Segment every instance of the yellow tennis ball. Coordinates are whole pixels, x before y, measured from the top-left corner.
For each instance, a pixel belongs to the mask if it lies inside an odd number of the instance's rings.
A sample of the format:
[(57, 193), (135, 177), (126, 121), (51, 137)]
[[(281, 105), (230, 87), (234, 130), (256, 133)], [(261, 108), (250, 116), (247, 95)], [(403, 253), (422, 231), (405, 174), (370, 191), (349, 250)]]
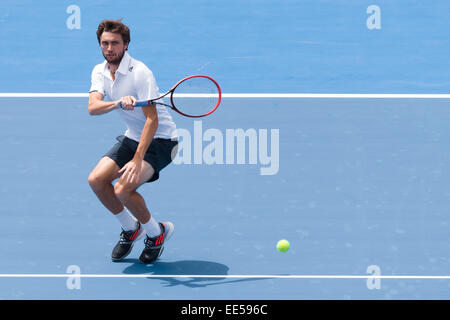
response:
[(284, 252), (288, 251), (290, 245), (289, 241), (288, 241), (284, 239), (277, 241), (277, 248), (280, 252)]

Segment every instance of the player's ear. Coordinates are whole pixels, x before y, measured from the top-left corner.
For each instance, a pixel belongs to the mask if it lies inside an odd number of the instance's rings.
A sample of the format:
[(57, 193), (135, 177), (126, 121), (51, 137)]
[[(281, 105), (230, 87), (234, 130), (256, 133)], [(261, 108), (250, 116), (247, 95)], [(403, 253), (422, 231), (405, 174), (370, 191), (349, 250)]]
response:
[(129, 42), (125, 43), (125, 51), (129, 50), (128, 49)]

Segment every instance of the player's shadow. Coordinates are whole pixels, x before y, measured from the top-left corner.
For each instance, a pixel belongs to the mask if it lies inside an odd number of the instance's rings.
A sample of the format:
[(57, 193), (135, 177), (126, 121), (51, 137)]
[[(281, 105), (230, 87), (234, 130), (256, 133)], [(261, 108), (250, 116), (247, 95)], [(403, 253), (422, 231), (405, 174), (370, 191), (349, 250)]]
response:
[[(243, 282), (248, 281), (263, 280), (263, 278), (242, 278), (235, 280), (231, 280), (227, 277), (229, 269), (226, 265), (216, 262), (192, 260), (187, 260), (172, 262), (157, 262), (147, 265), (140, 263), (138, 259), (125, 259), (121, 262), (131, 262), (132, 264), (123, 270), (123, 274), (150, 274), (152, 277), (148, 279), (157, 279), (166, 282), (166, 286), (174, 286), (181, 285), (193, 288), (198, 287), (203, 287), (228, 283)], [(186, 278), (166, 277), (171, 275), (193, 275), (193, 277)], [(214, 277), (204, 277), (206, 275), (214, 275)], [(195, 277), (195, 275), (201, 275), (202, 277), (200, 278)], [(157, 277), (157, 275), (164, 275), (165, 277)], [(222, 275), (225, 277), (216, 277)]]

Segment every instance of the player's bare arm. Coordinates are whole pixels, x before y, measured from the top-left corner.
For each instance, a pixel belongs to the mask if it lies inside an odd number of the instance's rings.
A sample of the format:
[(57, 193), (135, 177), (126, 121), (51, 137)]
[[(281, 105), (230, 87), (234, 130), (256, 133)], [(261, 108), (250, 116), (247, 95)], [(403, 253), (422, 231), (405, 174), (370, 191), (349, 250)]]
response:
[(122, 107), (123, 109), (128, 110), (132, 110), (136, 104), (136, 99), (131, 96), (125, 96), (118, 100), (114, 101), (103, 101), (103, 95), (99, 92), (91, 92), (89, 95), (88, 111), (90, 115), (101, 115)]

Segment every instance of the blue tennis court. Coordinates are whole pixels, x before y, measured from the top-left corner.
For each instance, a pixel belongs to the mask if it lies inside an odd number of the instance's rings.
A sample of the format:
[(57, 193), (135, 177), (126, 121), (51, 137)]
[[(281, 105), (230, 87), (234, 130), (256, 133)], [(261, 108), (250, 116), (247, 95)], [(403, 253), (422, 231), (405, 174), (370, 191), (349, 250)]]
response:
[[(378, 1), (381, 29), (370, 29), (370, 1), (191, 1), (139, 2), (134, 6), (98, 1), (50, 1), (39, 5), (30, 1), (4, 1), (0, 6), (1, 67), (0, 124), (3, 131), (0, 173), (1, 220), (0, 299), (437, 299), (449, 299), (450, 285), (449, 261), (450, 153), (446, 145), (450, 139), (448, 87), (448, 15), (450, 4), (444, 2)], [(172, 165), (163, 170), (160, 179), (139, 189), (157, 220), (174, 222), (176, 230), (159, 261), (149, 266), (137, 261), (144, 244), (140, 242), (123, 262), (111, 262), (110, 253), (119, 236), (121, 228), (88, 186), (87, 175), (126, 127), (115, 113), (94, 117), (86, 112), (91, 68), (103, 60), (94, 31), (103, 18), (122, 18), (132, 31), (129, 53), (152, 68), (162, 92), (180, 78), (193, 73), (209, 74), (219, 80), (225, 95), (221, 106), (214, 114), (199, 121), (173, 114), (184, 148)], [(290, 250), (282, 254), (274, 247), (279, 239), (289, 239)], [(323, 96), (327, 94), (369, 94), (362, 97)], [(377, 94), (407, 94), (382, 97)]]

